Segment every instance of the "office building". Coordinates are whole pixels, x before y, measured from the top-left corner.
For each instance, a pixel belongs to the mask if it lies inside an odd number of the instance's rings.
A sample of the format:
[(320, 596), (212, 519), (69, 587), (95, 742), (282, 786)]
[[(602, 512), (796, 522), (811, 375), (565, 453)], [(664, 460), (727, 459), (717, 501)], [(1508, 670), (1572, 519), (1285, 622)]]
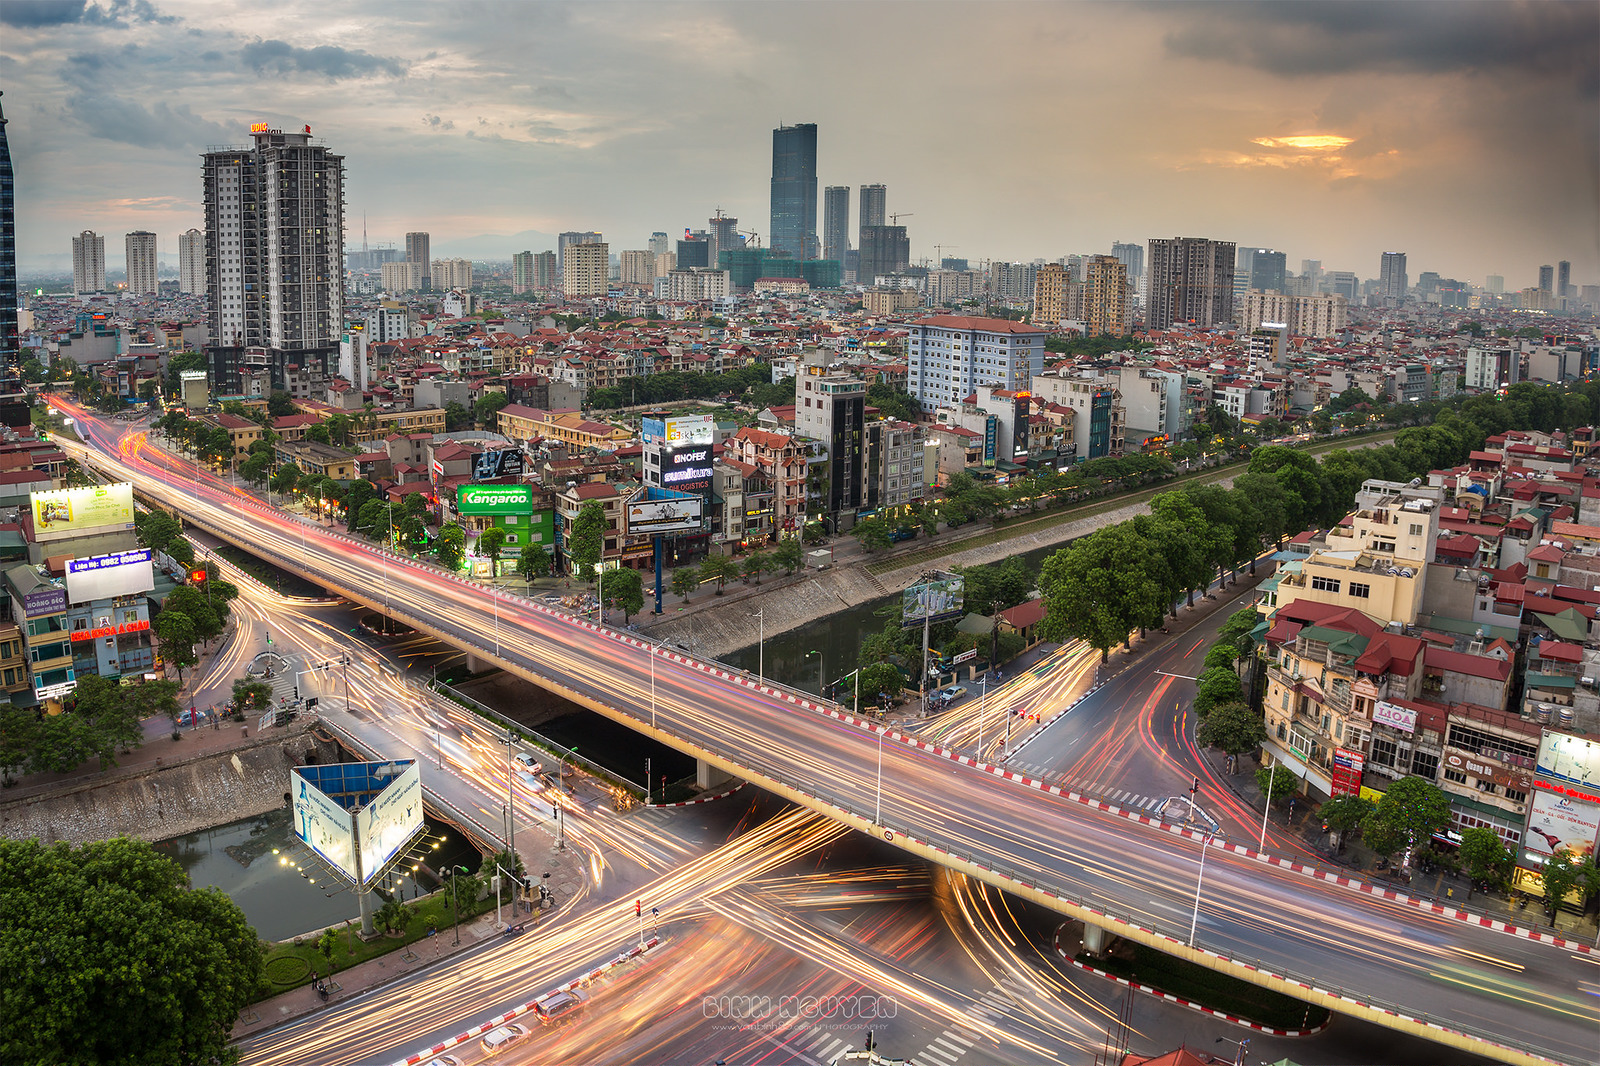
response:
[(912, 323), (907, 330), (908, 390), (926, 413), (960, 402), (983, 383), (1011, 391), (1027, 390), (1031, 376), (1043, 371), (1045, 329), (1009, 320), (967, 316), (937, 315)]
[(620, 270), (619, 279), (621, 284), (649, 288), (654, 285), (656, 256), (648, 250), (625, 250), (620, 253)]
[[(1072, 438), (1077, 459), (1084, 460), (1123, 454), (1127, 428), (1127, 412), (1122, 400), (1119, 371), (1116, 376), (1105, 376), (1095, 372), (1064, 376), (1056, 372), (1042, 373), (1037, 370), (1023, 386), (1044, 405), (1057, 405), (1072, 410)], [(1160, 386), (1157, 401), (1166, 395), (1165, 386)]]
[(771, 185), (770, 248), (777, 252), (786, 252), (795, 260), (818, 259), (817, 221), (817, 125), (809, 123), (778, 128), (773, 131), (773, 155)]
[(1133, 243), (1113, 243), (1111, 254), (1125, 265), (1128, 280), (1136, 286), (1144, 274), (1145, 250), (1143, 246)]
[(381, 286), (386, 291), (396, 293), (422, 291), (426, 270), (423, 264), (406, 260), (397, 260), (381, 264), (380, 270)]
[(428, 232), (408, 232), (405, 236), (405, 261), (417, 264), (418, 289), (427, 290), (435, 287), (429, 272), (432, 262), (430, 255), (430, 236)]
[(897, 273), (905, 270), (910, 264), (909, 243), (906, 226), (875, 225), (861, 227), (857, 280), (857, 284), (874, 285), (879, 276)]
[(569, 242), (561, 257), (562, 269), (562, 293), (569, 298), (576, 298), (605, 295), (609, 288), (609, 248), (605, 242)]
[(941, 268), (929, 271), (925, 281), (925, 303), (930, 306), (949, 306), (969, 300), (974, 296), (976, 275), (972, 272), (964, 269)]
[(212, 385), (220, 391), (242, 392), (241, 367), (246, 362), (267, 370), (272, 389), (287, 389), (286, 369), (293, 364), (303, 373), (327, 373), (329, 360), (337, 356), (344, 323), (344, 160), (324, 146), (312, 143), (309, 126), (302, 133), (256, 128), (251, 147), (222, 149), (204, 154), (204, 198)]
[(1069, 291), (1076, 283), (1072, 281), (1065, 267), (1058, 263), (1047, 263), (1037, 269), (1034, 288), (1032, 322), (1048, 330), (1058, 330), (1064, 322), (1075, 317), (1068, 312)]
[(1126, 336), (1131, 333), (1132, 317), (1131, 293), (1125, 264), (1114, 255), (1095, 255), (1086, 263), (1086, 279), (1084, 284), (1082, 317), (1086, 320), (1088, 336)]
[(126, 291), (132, 294), (154, 294), (157, 290), (157, 238), (152, 231), (136, 231), (125, 235), (125, 247), (127, 282)]
[(1542, 292), (1549, 293), (1553, 293), (1553, 289), (1554, 269), (1552, 265), (1541, 265), (1538, 269), (1538, 287)]
[(687, 234), (676, 242), (677, 269), (709, 269), (714, 263), (710, 254), (711, 243), (705, 234)]
[(670, 251), (669, 235), (662, 231), (656, 231), (651, 234), (647, 246), (649, 251), (658, 257)]
[(16, 427), (30, 425), (31, 410), (20, 372), (21, 355), (19, 325), (20, 295), (18, 287), (15, 250), (15, 188), (4, 114), (0, 109), (0, 424)]
[(1409, 287), (1406, 256), (1405, 252), (1384, 252), (1381, 257), (1378, 294), (1381, 300), (1397, 303), (1403, 302), (1407, 294)]
[(715, 266), (718, 261), (718, 256), (722, 250), (732, 250), (743, 246), (743, 238), (738, 234), (738, 218), (723, 215), (719, 209), (716, 215), (708, 220), (708, 232), (710, 244), (707, 266)]
[(105, 291), (106, 285), (105, 277), (104, 238), (91, 231), (85, 230), (73, 238), (73, 272), (75, 293), (91, 293)]
[(459, 290), (470, 290), (473, 286), (473, 264), (471, 260), (459, 258), (432, 261), (429, 276), (432, 287), (440, 291)]
[(1286, 267), (1286, 253), (1267, 249), (1256, 249), (1251, 258), (1249, 289), (1257, 291), (1280, 293), (1285, 293)]
[(831, 371), (825, 366), (809, 363), (801, 367), (796, 377), (795, 414), (795, 433), (824, 443), (827, 458), (822, 488), (821, 510), (836, 520), (842, 515), (852, 516), (863, 504), (863, 471), (865, 402), (866, 386), (864, 381), (848, 373)]
[(1176, 324), (1188, 323), (1205, 327), (1220, 325), (1232, 320), (1236, 248), (1233, 243), (1199, 238), (1152, 239), (1148, 246), (1148, 294), (1146, 300), (1146, 326), (1152, 329), (1167, 329)]
[(1343, 296), (1351, 305), (1357, 301), (1361, 292), (1361, 283), (1355, 272), (1345, 271), (1332, 271), (1325, 274), (1326, 289), (1329, 294)]
[(1557, 263), (1556, 285), (1555, 294), (1559, 297), (1566, 297), (1572, 295), (1570, 282), (1571, 266), (1570, 261), (1561, 261)]
[(1499, 296), (1505, 294), (1505, 281), (1503, 275), (1488, 275), (1485, 280), (1485, 290), (1489, 295)]
[(886, 186), (882, 184), (873, 184), (860, 186), (859, 226), (883, 226), (889, 221), (886, 211)]
[(179, 235), (179, 292), (185, 294), (200, 294), (206, 292), (205, 259), (205, 241), (203, 232), (196, 228), (192, 228)]
[(1249, 291), (1253, 256), (1256, 250), (1252, 247), (1239, 247), (1236, 252), (1234, 283), (1234, 296), (1236, 304)]
[(557, 261), (556, 266), (558, 274), (564, 279), (565, 275), (566, 251), (570, 246), (582, 244), (594, 244), (601, 243), (603, 239), (602, 233), (595, 231), (568, 231), (558, 234), (558, 246), (556, 251)]
[(850, 246), (848, 238), (850, 209), (849, 205), (850, 191), (849, 186), (830, 186), (825, 188), (823, 196), (823, 258), (842, 262)]

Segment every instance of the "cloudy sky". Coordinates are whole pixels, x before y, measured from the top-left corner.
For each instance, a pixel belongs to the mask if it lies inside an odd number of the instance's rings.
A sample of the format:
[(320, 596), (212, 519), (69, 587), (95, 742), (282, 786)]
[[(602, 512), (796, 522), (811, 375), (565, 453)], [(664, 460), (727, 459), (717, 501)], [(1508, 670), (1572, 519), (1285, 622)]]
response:
[(1159, 236), (1204, 236), (1285, 250), (1292, 271), (1303, 257), (1375, 277), (1381, 250), (1406, 250), (1412, 279), (1426, 269), (1479, 284), (1499, 272), (1510, 289), (1534, 284), (1539, 264), (1572, 260), (1574, 283), (1600, 283), (1600, 11), (1594, 2), (992, 3), (988, 2), (631, 4), (366, 0), (177, 3), (166, 0), (5, 0), (0, 5), (0, 84), (17, 178), (19, 258), (24, 270), (70, 261), (70, 236), (87, 227), (107, 235), (108, 261), (119, 262), (126, 230), (157, 230), (165, 257), (175, 265), (178, 232), (202, 224), (199, 155), (209, 145), (246, 143), (251, 121), (312, 131), (347, 159), (348, 241), (397, 242), (412, 228), (431, 231), (434, 252), (500, 259), (567, 229), (602, 229), (614, 250), (643, 247), (650, 231), (702, 227), (717, 206), (767, 236), (771, 129), (782, 122), (819, 124), (819, 184), (887, 183), (890, 211), (907, 212), (914, 257), (1051, 258)]

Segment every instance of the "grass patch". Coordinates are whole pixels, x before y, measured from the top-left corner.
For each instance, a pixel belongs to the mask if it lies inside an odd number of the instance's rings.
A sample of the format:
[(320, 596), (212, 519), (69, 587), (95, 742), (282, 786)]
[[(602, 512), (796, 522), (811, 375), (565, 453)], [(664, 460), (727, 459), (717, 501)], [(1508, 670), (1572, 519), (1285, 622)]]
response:
[(1124, 940), (1117, 945), (1112, 954), (1102, 958), (1080, 953), (1076, 961), (1123, 978), (1141, 983), (1186, 1000), (1269, 1027), (1288, 1030), (1319, 1027), (1327, 1022), (1329, 1014), (1327, 1010), (1174, 957), (1142, 944)]
[[(380, 936), (371, 941), (364, 941), (350, 930), (359, 931), (359, 920), (352, 920), (348, 926), (330, 927), (338, 930), (338, 942), (331, 959), (332, 971), (336, 973), (372, 959), (404, 948), (426, 938), (430, 929), (437, 929), (436, 936), (448, 936), (452, 921), (449, 889), (444, 889), (405, 904), (415, 914), (403, 937)], [(312, 971), (328, 977), (331, 962), (316, 949), (317, 933), (302, 938), (299, 947), (291, 941), (271, 945), (265, 959), (264, 976), (255, 998), (257, 1002), (309, 983)], [(492, 892), (484, 900), (462, 903), (463, 919), (468, 922), (494, 908), (495, 898)]]
[(229, 544), (223, 544), (211, 550), (254, 578), (269, 589), (275, 589), (285, 596), (311, 598), (329, 598), (334, 595), (320, 586), (308, 581), (289, 571), (281, 569), (244, 550)]

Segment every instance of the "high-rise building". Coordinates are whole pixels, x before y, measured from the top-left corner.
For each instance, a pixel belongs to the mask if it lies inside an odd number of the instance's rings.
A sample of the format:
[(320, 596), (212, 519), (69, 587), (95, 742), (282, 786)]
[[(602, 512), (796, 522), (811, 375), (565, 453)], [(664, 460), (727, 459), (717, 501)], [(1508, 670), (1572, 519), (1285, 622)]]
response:
[(886, 211), (886, 186), (882, 184), (872, 184), (860, 186), (860, 226), (883, 226), (889, 221)]
[(1035, 276), (1032, 322), (1048, 330), (1058, 330), (1063, 322), (1072, 317), (1068, 312), (1068, 292), (1073, 283), (1066, 268), (1058, 262), (1040, 265)]
[(1126, 336), (1131, 333), (1132, 315), (1132, 304), (1126, 264), (1113, 255), (1095, 255), (1086, 264), (1083, 302), (1088, 336)]
[(430, 254), (430, 235), (426, 232), (416, 231), (405, 234), (405, 261), (419, 265), (419, 282), (416, 287), (423, 290), (430, 290), (437, 287), (430, 275), (432, 262)]
[(602, 234), (597, 231), (567, 231), (558, 234), (557, 261), (557, 270), (564, 280), (565, 273), (566, 251), (568, 247), (580, 244), (594, 244), (601, 243), (603, 239)]
[(1487, 275), (1485, 282), (1485, 291), (1491, 295), (1503, 295), (1505, 291), (1505, 281), (1503, 275)]
[(1538, 288), (1542, 291), (1548, 293), (1553, 293), (1554, 268), (1547, 264), (1539, 266), (1538, 273)]
[(0, 424), (21, 427), (30, 423), (30, 407), (20, 374), (19, 295), (15, 251), (15, 197), (14, 174), (10, 155), (4, 113), (0, 109)]
[(609, 288), (609, 248), (605, 242), (584, 242), (568, 243), (561, 258), (562, 266), (562, 292), (566, 297), (575, 298), (606, 295)]
[(1281, 293), (1285, 293), (1286, 265), (1286, 253), (1269, 249), (1256, 249), (1251, 258), (1249, 289), (1259, 291)]
[(561, 277), (558, 268), (558, 259), (555, 252), (546, 250), (535, 254), (533, 260), (533, 288), (540, 292), (554, 292), (560, 288)]
[(1145, 251), (1143, 246), (1132, 243), (1113, 243), (1111, 254), (1124, 264), (1129, 280), (1136, 285), (1144, 273)]
[(1385, 252), (1381, 255), (1378, 294), (1380, 299), (1397, 303), (1404, 301), (1409, 288), (1406, 253), (1402, 252)]
[(824, 365), (809, 363), (801, 367), (796, 377), (795, 428), (797, 434), (823, 442), (827, 455), (823, 510), (835, 518), (842, 512), (851, 514), (863, 504), (863, 482), (862, 478), (866, 383), (849, 373), (831, 371)]
[(529, 293), (534, 287), (534, 254), (530, 249), (512, 255), (512, 291), (514, 295)]
[(794, 260), (818, 259), (817, 221), (817, 127), (813, 122), (794, 126), (779, 127), (773, 131), (773, 156), (771, 186), (770, 246), (774, 251), (787, 252)]
[(709, 268), (714, 264), (710, 252), (710, 242), (705, 234), (687, 234), (676, 242), (677, 269)]
[(708, 229), (710, 244), (708, 266), (716, 266), (721, 251), (732, 250), (742, 247), (743, 241), (738, 232), (738, 221), (736, 217), (724, 216), (718, 208), (717, 214), (708, 220)]
[(470, 290), (473, 286), (473, 262), (463, 257), (432, 261), (429, 277), (432, 287), (440, 291), (457, 290)]
[(1166, 329), (1178, 322), (1210, 327), (1231, 321), (1232, 316), (1236, 246), (1232, 243), (1199, 238), (1152, 239), (1148, 246), (1148, 295), (1146, 301), (1146, 325), (1152, 329)]
[(677, 256), (675, 251), (665, 251), (654, 256), (654, 278), (664, 278), (677, 268)]
[(135, 231), (125, 235), (125, 247), (127, 282), (127, 292), (134, 294), (154, 294), (157, 290), (157, 235), (148, 231)]
[(651, 236), (648, 243), (648, 250), (658, 257), (670, 251), (669, 235), (663, 231), (654, 231)]
[(1306, 291), (1301, 295), (1314, 295), (1320, 290), (1323, 280), (1322, 264), (1320, 260), (1312, 259), (1301, 259), (1300, 272)]
[(1323, 294), (1312, 296), (1297, 296), (1252, 292), (1247, 294), (1240, 311), (1239, 323), (1241, 330), (1248, 332), (1262, 328), (1264, 324), (1275, 323), (1284, 326), (1289, 334), (1317, 338), (1332, 338), (1347, 325), (1348, 302), (1343, 295)]
[(861, 228), (857, 284), (873, 285), (877, 276), (901, 272), (910, 265), (909, 243), (906, 226), (874, 225)]
[(1555, 295), (1562, 297), (1572, 295), (1570, 282), (1571, 266), (1570, 261), (1560, 261), (1557, 265), (1556, 286)]
[(1234, 295), (1235, 301), (1242, 300), (1243, 296), (1249, 291), (1253, 259), (1256, 248), (1242, 246), (1237, 248), (1235, 264), (1234, 283)]
[(205, 241), (203, 232), (196, 228), (192, 228), (179, 235), (179, 292), (186, 294), (199, 294), (206, 292), (205, 259)]
[(1358, 300), (1361, 290), (1360, 280), (1354, 272), (1346, 271), (1334, 271), (1326, 273), (1326, 278), (1328, 290), (1331, 294), (1344, 296), (1348, 303), (1353, 304)]
[(967, 316), (935, 315), (909, 325), (907, 343), (908, 390), (926, 413), (959, 402), (984, 384), (1010, 390), (1028, 390), (1032, 376), (1043, 372), (1045, 329), (1009, 320)]
[(312, 143), (309, 126), (297, 133), (256, 127), (249, 148), (230, 148), (205, 153), (203, 173), (211, 372), (214, 389), (240, 391), (240, 366), (247, 360), (266, 365), (272, 388), (285, 389), (288, 366), (325, 373), (338, 353), (344, 322), (344, 160), (324, 146)]
[(104, 291), (106, 287), (104, 251), (104, 238), (89, 230), (85, 230), (73, 238), (74, 293), (90, 293)]
[(843, 262), (845, 254), (849, 249), (849, 238), (850, 188), (846, 186), (827, 186), (823, 194), (823, 247), (822, 258)]
[(381, 264), (380, 269), (381, 284), (384, 290), (393, 293), (422, 291), (427, 268), (423, 264), (406, 260), (395, 260)]
[(648, 250), (625, 250), (620, 253), (620, 270), (619, 279), (621, 284), (651, 288), (654, 284), (656, 255)]

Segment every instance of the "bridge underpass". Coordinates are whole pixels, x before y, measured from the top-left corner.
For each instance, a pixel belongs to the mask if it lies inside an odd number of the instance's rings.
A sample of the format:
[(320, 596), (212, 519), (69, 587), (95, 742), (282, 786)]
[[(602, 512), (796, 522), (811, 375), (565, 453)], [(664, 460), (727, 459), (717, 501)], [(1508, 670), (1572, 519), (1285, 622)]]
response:
[[(1373, 988), (1372, 970), (1383, 962), (1374, 944), (1451, 939), (1393, 909), (1375, 916), (1353, 891), (1319, 885), (1299, 874), (1279, 877), (1268, 860), (1211, 851), (1206, 897), (1239, 931), (1225, 938), (1209, 927), (1198, 948), (1186, 945), (1192, 861), (1163, 830), (1091, 812), (1084, 798), (999, 779), (993, 771), (767, 685), (517, 599), (502, 600), (500, 655), (482, 644), (485, 589), (444, 574), (412, 572), (408, 560), (389, 554), (380, 565), (372, 547), (317, 529), (300, 529), (264, 508), (249, 528), (228, 525), (228, 513), (186, 500), (182, 509), (204, 529), (382, 613), (384, 597), (371, 584), (383, 564), (404, 588), (387, 596), (388, 614), (717, 768), (925, 858), (1116, 934), (1296, 997), (1509, 1062), (1593, 1061), (1593, 1019), (1577, 1001), (1523, 1002), (1521, 1012), (1447, 1001), (1446, 1011), (1405, 1011), (1400, 995), (1347, 994), (1345, 987)], [(1305, 916), (1312, 924), (1266, 954), (1239, 950), (1291, 915)], [(1455, 923), (1453, 937), (1491, 936), (1460, 949), (1463, 954), (1501, 951), (1516, 940)], [(1345, 978), (1318, 981), (1290, 972), (1320, 956), (1325, 969), (1343, 961)], [(1182, 910), (1182, 923), (1131, 902), (1148, 893), (1165, 896), (1164, 907)], [(1406, 994), (1424, 988), (1425, 965), (1386, 983)], [(1514, 1032), (1482, 1030), (1475, 1018), (1512, 1016)], [(1343, 942), (1329, 946), (1327, 929), (1350, 924)], [(1539, 1039), (1553, 1016), (1565, 1037)], [(1552, 970), (1566, 962), (1561, 952), (1546, 949)], [(873, 750), (883, 766), (874, 794)], [(659, 709), (667, 724), (651, 724)]]

